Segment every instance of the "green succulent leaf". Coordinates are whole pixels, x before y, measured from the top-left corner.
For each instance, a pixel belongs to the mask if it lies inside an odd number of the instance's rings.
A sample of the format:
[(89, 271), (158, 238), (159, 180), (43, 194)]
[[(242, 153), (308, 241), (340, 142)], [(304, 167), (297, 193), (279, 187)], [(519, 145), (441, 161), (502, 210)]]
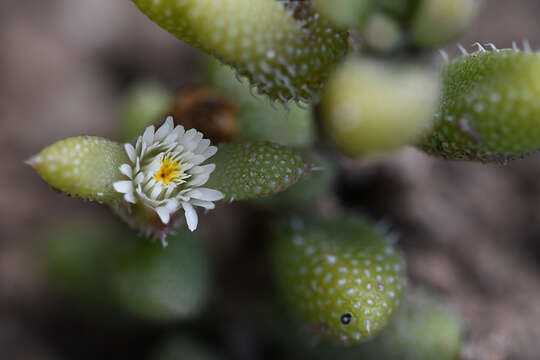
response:
[(56, 226), (45, 234), (46, 244), (43, 259), (44, 268), (53, 285), (77, 303), (90, 310), (124, 315), (129, 314), (142, 320), (162, 323), (192, 317), (199, 314), (207, 302), (211, 284), (209, 261), (202, 242), (191, 233), (183, 231), (169, 237), (169, 244), (166, 249), (156, 243), (137, 238), (134, 233), (102, 221), (72, 221), (69, 223)]
[(286, 226), (277, 233), (273, 250), (276, 277), (281, 293), (289, 307), (306, 326), (310, 330), (337, 343), (350, 344), (366, 341), (377, 335), (386, 325), (398, 309), (405, 285), (404, 260), (393, 244), (373, 226), (364, 221), (348, 219), (336, 219), (334, 220), (311, 220), (303, 224)]
[(68, 223), (55, 224), (42, 235), (42, 246), (35, 259), (42, 266), (43, 270), (51, 284), (65, 296), (78, 305), (83, 307), (87, 310), (96, 310), (100, 314), (108, 316), (117, 310), (115, 301), (109, 280), (110, 276), (110, 266), (115, 260), (124, 243), (118, 240), (124, 233), (108, 223), (91, 219), (81, 219), (71, 218)]
[(348, 46), (348, 33), (331, 26), (327, 20), (319, 16), (308, 1), (244, 0), (133, 0), (136, 6), (153, 21), (180, 39), (215, 56), (221, 61), (233, 67), (239, 74), (248, 78), (251, 84), (257, 87), (259, 92), (268, 95), (272, 100), (284, 103), (293, 100), (311, 103), (318, 101), (318, 96), (325, 83), (329, 69), (346, 53)]
[(432, 71), (416, 65), (398, 65), (361, 58), (350, 58), (335, 71), (328, 83), (321, 106), (325, 128), (328, 134), (334, 141), (341, 151), (351, 156), (379, 155), (395, 150), (404, 145), (416, 143), (431, 126), (433, 117), (440, 97), (438, 76)]
[(309, 156), (310, 161), (313, 165), (313, 169), (308, 175), (286, 190), (274, 196), (256, 200), (257, 204), (262, 206), (279, 209), (290, 208), (305, 206), (312, 206), (314, 201), (327, 192), (328, 192), (336, 176), (336, 171), (330, 160), (320, 155), (311, 153)]
[(192, 317), (200, 313), (207, 301), (211, 283), (210, 278), (209, 263), (202, 242), (191, 234), (184, 231), (169, 238), (169, 244), (166, 249), (154, 243), (145, 241), (139, 241), (118, 257), (111, 274), (114, 291), (120, 306), (129, 313), (139, 318), (152, 321), (167, 322)]
[(540, 149), (540, 53), (507, 49), (492, 51), (481, 50), (472, 54), (465, 55), (449, 62), (444, 66), (443, 73), (444, 88), (440, 110), (436, 116), (434, 131), (428, 133), (420, 143), (420, 147), (428, 153), (450, 159), (475, 161), (504, 163), (509, 160), (522, 157)]
[(250, 142), (235, 144), (221, 144), (217, 153), (213, 158), (216, 168), (206, 186), (220, 191), (225, 195), (225, 199), (231, 201), (264, 197), (278, 193), (290, 187), (310, 172), (311, 167), (298, 152), (284, 146), (269, 142)]
[(53, 187), (67, 194), (85, 199), (103, 202), (113, 202), (122, 196), (113, 189), (112, 183), (123, 178), (119, 170), (121, 164), (127, 162), (127, 157), (124, 149), (121, 144), (100, 137), (86, 136), (79, 136), (61, 140), (47, 147), (27, 161), (37, 172), (43, 180)]

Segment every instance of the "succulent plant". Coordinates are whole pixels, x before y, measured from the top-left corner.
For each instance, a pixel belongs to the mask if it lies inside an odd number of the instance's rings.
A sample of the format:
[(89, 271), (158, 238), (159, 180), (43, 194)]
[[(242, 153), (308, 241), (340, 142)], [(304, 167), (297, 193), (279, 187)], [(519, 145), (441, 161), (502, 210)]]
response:
[(276, 279), (281, 293), (290, 309), (306, 327), (314, 333), (339, 343), (350, 344), (367, 341), (377, 335), (387, 324), (398, 309), (405, 285), (405, 265), (403, 259), (393, 243), (372, 225), (362, 220), (350, 219), (312, 219), (298, 226), (285, 226), (277, 232), (273, 251)]
[(242, 200), (267, 196), (281, 192), (292, 185), (305, 176), (311, 171), (311, 167), (298, 152), (283, 146), (269, 142), (251, 142), (236, 144), (222, 144), (219, 148), (218, 154), (214, 160), (216, 164), (216, 169), (207, 186), (215, 187), (225, 195), (225, 201)]
[(433, 71), (418, 66), (396, 65), (359, 58), (351, 58), (337, 69), (329, 81), (322, 103), (322, 110), (326, 132), (333, 140), (341, 151), (351, 156), (380, 155), (391, 151), (408, 144), (415, 143), (431, 126), (433, 114), (436, 110), (439, 97), (439, 79)]
[(436, 115), (434, 127), (419, 144), (422, 149), (431, 154), (450, 159), (504, 163), (509, 160), (523, 157), (540, 149), (540, 81), (540, 53), (508, 49), (487, 51), (480, 45), (479, 51), (459, 57), (446, 63), (443, 70), (443, 93), (439, 111)]
[(480, 5), (480, 0), (431, 0), (427, 1), (421, 1), (412, 21), (410, 38), (414, 44), (422, 46), (437, 46), (445, 43), (455, 38), (462, 32), (468, 28), (477, 15)]
[(196, 317), (202, 310), (209, 300), (211, 285), (210, 265), (201, 240), (182, 230), (180, 233), (171, 236), (169, 246), (165, 249), (150, 242), (139, 240), (118, 256), (111, 270), (110, 279), (119, 306), (128, 313), (142, 320), (168, 323), (179, 320)]
[(175, 0), (133, 0), (136, 6), (153, 21), (180, 39), (215, 56), (221, 61), (231, 66), (241, 75), (247, 77), (252, 85), (257, 87), (258, 91), (269, 96), (271, 100), (286, 103), (292, 100), (310, 104), (316, 103), (330, 69), (348, 50), (348, 32), (335, 28), (325, 19), (319, 16), (308, 1), (238, 0), (215, 1), (211, 0), (191, 0), (179, 2)]
[(106, 202), (112, 202), (122, 197), (113, 187), (113, 183), (121, 178), (120, 166), (127, 161), (127, 156), (121, 144), (103, 138), (91, 136), (80, 136), (61, 140), (47, 147), (27, 161), (48, 184), (57, 189), (70, 195), (85, 199)]

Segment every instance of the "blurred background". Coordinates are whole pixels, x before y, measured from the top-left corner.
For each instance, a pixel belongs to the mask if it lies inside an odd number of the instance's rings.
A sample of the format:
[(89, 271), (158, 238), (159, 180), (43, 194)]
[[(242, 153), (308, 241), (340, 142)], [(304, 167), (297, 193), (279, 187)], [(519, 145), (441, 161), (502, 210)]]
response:
[[(259, 340), (247, 318), (258, 318), (258, 312), (248, 313), (244, 304), (263, 296), (270, 280), (259, 264), (260, 249), (267, 245), (256, 231), (266, 212), (247, 203), (221, 207), (200, 219), (206, 229), (188, 250), (178, 249), (179, 253), (207, 254), (210, 265), (191, 268), (201, 279), (218, 284), (209, 292), (188, 286), (194, 297), (186, 300), (185, 308), (166, 308), (182, 321), (162, 321), (160, 312), (138, 307), (141, 302), (124, 294), (123, 312), (107, 303), (107, 289), (98, 286), (112, 273), (122, 286), (123, 281), (152, 282), (132, 274), (138, 266), (126, 264), (112, 270), (102, 268), (107, 259), (73, 247), (73, 238), (108, 237), (100, 253), (109, 254), (117, 243), (127, 243), (132, 235), (103, 205), (82, 202), (51, 190), (24, 161), (47, 145), (68, 136), (89, 135), (118, 138), (118, 118), (127, 90), (141, 80), (152, 80), (174, 91), (201, 83), (201, 55), (148, 20), (130, 1), (82, 0), (14, 1), (0, 1), (0, 210), (0, 359), (75, 359), (142, 358), (165, 359), (167, 355), (157, 355), (170, 339), (185, 354), (197, 347), (211, 356), (227, 353), (227, 358), (251, 359), (273, 358), (272, 346)], [(539, 359), (540, 346), (540, 156), (536, 155), (502, 166), (461, 163), (434, 159), (412, 148), (404, 150), (384, 162), (372, 163), (340, 159), (334, 195), (318, 204), (331, 212), (335, 202), (388, 224), (400, 234), (400, 242), (409, 263), (410, 289), (428, 289), (456, 311), (465, 328), (462, 359)], [(540, 2), (533, 0), (486, 0), (480, 17), (460, 42), (470, 48), (475, 41), (510, 48), (512, 41), (528, 39), (534, 49), (540, 49)], [(83, 274), (62, 274), (68, 266), (58, 269), (64, 282), (58, 287), (51, 278), (49, 260), (59, 263), (78, 255), (94, 271)], [(67, 239), (68, 245), (56, 250), (50, 240)], [(85, 300), (93, 299), (89, 305), (72, 300), (72, 291)], [(94, 231), (81, 235), (77, 227)], [(448, 48), (449, 54), (458, 54), (454, 46)], [(199, 337), (211, 345), (197, 344)], [(203, 297), (207, 307), (198, 309)], [(198, 317), (184, 316), (195, 312)]]

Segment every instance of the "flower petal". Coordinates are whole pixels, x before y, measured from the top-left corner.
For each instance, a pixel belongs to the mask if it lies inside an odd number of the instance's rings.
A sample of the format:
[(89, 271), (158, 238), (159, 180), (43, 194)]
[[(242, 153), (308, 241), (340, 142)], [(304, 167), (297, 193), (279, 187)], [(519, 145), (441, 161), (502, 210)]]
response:
[(208, 210), (214, 209), (215, 208), (215, 204), (213, 202), (209, 201), (193, 199), (189, 201), (192, 205), (202, 207)]
[(164, 144), (167, 144), (172, 143), (178, 140), (185, 132), (184, 127), (180, 125), (177, 125), (174, 129), (163, 141)]
[(148, 126), (145, 130), (142, 138), (144, 143), (148, 146), (149, 146), (153, 143), (154, 137), (154, 126), (152, 125), (153, 126)]
[(132, 171), (132, 167), (128, 164), (122, 164), (119, 168), (120, 172), (127, 177), (131, 179), (132, 177), (133, 172)]
[(198, 154), (202, 154), (210, 145), (211, 143), (209, 139), (204, 139), (200, 140), (198, 145), (197, 146), (193, 151)]
[(194, 175), (191, 179), (187, 184), (188, 186), (192, 186), (194, 187), (204, 185), (208, 180), (210, 175), (211, 174), (208, 172), (203, 173)]
[(128, 193), (133, 192), (134, 189), (133, 184), (131, 180), (125, 180), (121, 181), (117, 181), (113, 183), (113, 187), (115, 190), (116, 191), (120, 193)]
[(154, 136), (154, 141), (161, 141), (173, 130), (174, 126), (173, 120), (172, 116), (168, 116), (165, 122), (156, 132)]
[(211, 157), (216, 154), (216, 153), (218, 149), (216, 146), (209, 146), (208, 149), (205, 150), (203, 154), (206, 160), (207, 159)]
[(187, 202), (182, 202), (182, 207), (184, 208), (186, 221), (188, 226), (189, 230), (192, 231), (196, 230), (198, 223), (198, 218), (197, 214), (195, 210), (191, 204)]
[(124, 194), (124, 198), (127, 202), (135, 204), (136, 203), (136, 199), (134, 194), (133, 192), (129, 192), (129, 193)]
[(220, 200), (224, 198), (224, 194), (217, 190), (206, 188), (197, 188), (188, 193), (190, 197), (201, 200), (210, 201), (215, 201)]
[(154, 199), (155, 200), (159, 195), (162, 191), (162, 186), (160, 184), (156, 183), (152, 189), (151, 191), (150, 198)]
[(134, 147), (130, 143), (126, 143), (125, 145), (124, 143), (124, 148), (131, 162), (135, 163), (136, 159), (136, 152)]
[(194, 136), (190, 140), (190, 141), (186, 143), (186, 151), (190, 151), (195, 152), (194, 150), (198, 147), (200, 142), (203, 138), (203, 134), (197, 131), (196, 131)]
[(160, 218), (163, 224), (168, 224), (170, 220), (170, 216), (169, 209), (168, 210), (165, 206), (161, 207), (156, 208), (156, 212)]
[(179, 202), (175, 199), (172, 199), (168, 201), (167, 202), (165, 206), (166, 207), (167, 207), (171, 213), (177, 211), (180, 206)]
[(190, 173), (193, 175), (195, 175), (205, 173), (212, 173), (215, 169), (215, 164), (208, 164), (206, 165), (199, 166), (195, 166), (191, 169)]
[(144, 173), (141, 172), (138, 174), (137, 175), (133, 181), (134, 183), (138, 185), (139, 184), (143, 182), (144, 178)]

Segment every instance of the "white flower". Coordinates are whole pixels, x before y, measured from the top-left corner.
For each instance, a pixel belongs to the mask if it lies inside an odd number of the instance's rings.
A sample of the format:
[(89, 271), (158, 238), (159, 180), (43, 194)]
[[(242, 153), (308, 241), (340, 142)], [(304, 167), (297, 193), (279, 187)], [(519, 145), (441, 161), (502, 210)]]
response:
[(203, 134), (194, 129), (186, 130), (181, 126), (174, 127), (173, 119), (170, 115), (158, 130), (154, 132), (154, 126), (147, 127), (143, 135), (138, 138), (135, 147), (127, 142), (124, 146), (130, 163), (120, 165), (120, 171), (128, 180), (117, 181), (112, 185), (116, 191), (124, 194), (125, 201), (134, 204), (141, 204), (154, 210), (159, 216), (163, 224), (168, 224), (173, 213), (183, 208), (188, 228), (193, 231), (197, 228), (198, 218), (194, 206), (199, 206), (209, 210), (214, 208), (214, 202), (221, 199), (225, 196), (219, 191), (202, 187), (207, 181), (215, 168), (214, 164), (200, 165), (217, 152), (217, 148), (210, 145), (210, 141), (203, 138)]

